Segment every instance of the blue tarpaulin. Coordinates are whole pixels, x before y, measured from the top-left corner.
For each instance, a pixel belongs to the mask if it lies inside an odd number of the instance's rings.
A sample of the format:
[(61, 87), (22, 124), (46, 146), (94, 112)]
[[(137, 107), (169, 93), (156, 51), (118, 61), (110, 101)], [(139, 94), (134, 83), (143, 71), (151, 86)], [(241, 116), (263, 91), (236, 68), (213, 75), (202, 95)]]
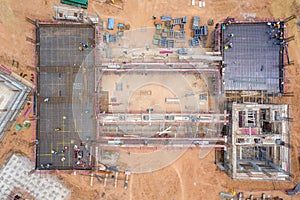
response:
[(108, 18), (108, 28), (109, 30), (113, 30), (114, 28), (114, 18)]

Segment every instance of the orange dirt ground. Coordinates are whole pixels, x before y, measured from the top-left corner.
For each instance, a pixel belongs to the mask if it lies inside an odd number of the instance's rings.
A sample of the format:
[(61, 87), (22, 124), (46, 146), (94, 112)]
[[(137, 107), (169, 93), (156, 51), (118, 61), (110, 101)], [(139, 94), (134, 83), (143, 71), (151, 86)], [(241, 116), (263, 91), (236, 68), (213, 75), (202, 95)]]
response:
[[(282, 97), (278, 102), (291, 104), (291, 116), (294, 122), (291, 122), (292, 160), (293, 182), (259, 182), (233, 181), (224, 173), (218, 170), (214, 162), (214, 154), (212, 150), (205, 158), (199, 159), (199, 150), (189, 150), (178, 160), (168, 167), (156, 172), (145, 174), (137, 174), (130, 176), (129, 186), (127, 190), (123, 190), (123, 180), (115, 190), (112, 182), (108, 182), (108, 186), (105, 190), (102, 185), (95, 178), (92, 186), (90, 186), (90, 177), (77, 174), (70, 173), (54, 172), (69, 188), (72, 192), (71, 200), (118, 199), (157, 199), (187, 199), (201, 199), (206, 200), (219, 199), (219, 192), (224, 191), (226, 192), (233, 188), (244, 192), (246, 196), (250, 194), (256, 194), (260, 196), (263, 192), (275, 196), (279, 195), (285, 199), (300, 199), (300, 195), (289, 197), (284, 194), (284, 190), (291, 188), (300, 180), (300, 167), (298, 161), (298, 148), (300, 144), (300, 126), (298, 122), (300, 117), (300, 108), (298, 102), (300, 91), (299, 83), (300, 79), (300, 33), (295, 20), (288, 23), (288, 29), (289, 35), (295, 35), (296, 40), (289, 43), (290, 60), (294, 60), (295, 64), (287, 67), (286, 72), (287, 80), (286, 91), (294, 93), (294, 97)], [(300, 17), (300, 0), (206, 0), (206, 8), (191, 6), (191, 0), (127, 0), (122, 10), (105, 4), (90, 0), (88, 12), (95, 12), (106, 21), (108, 17), (115, 17), (117, 22), (129, 23), (132, 29), (143, 26), (153, 26), (151, 16), (156, 15), (188, 16), (199, 15), (203, 24), (210, 18), (217, 22), (228, 16), (242, 19), (246, 13), (256, 13), (256, 17), (271, 18), (283, 18), (295, 14)], [(26, 78), (30, 77), (30, 73), (34, 72), (35, 61), (34, 56), (34, 45), (26, 41), (26, 37), (34, 38), (34, 26), (26, 21), (25, 16), (34, 19), (51, 20), (53, 15), (53, 6), (59, 4), (59, 0), (0, 0), (0, 63), (9, 67), (18, 74), (22, 72), (29, 74)], [(16, 132), (13, 127), (0, 144), (0, 163), (4, 162), (12, 152), (20, 152), (33, 159), (33, 151), (29, 144), (34, 140), (33, 124), (29, 130)], [(23, 114), (27, 107), (26, 105), (15, 123), (24, 123)], [(13, 59), (19, 62), (19, 68), (12, 66)]]

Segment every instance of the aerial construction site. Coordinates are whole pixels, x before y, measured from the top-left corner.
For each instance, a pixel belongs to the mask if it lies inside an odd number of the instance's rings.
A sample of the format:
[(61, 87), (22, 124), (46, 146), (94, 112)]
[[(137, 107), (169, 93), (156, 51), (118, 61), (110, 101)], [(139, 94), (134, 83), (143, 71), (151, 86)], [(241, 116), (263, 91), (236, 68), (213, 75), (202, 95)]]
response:
[[(0, 199), (240, 199), (297, 199), (300, 188), (298, 151), (299, 147), (298, 125), (299, 111), (297, 102), (299, 74), (297, 68), (299, 64), (300, 2), (290, 0), (283, 6), (280, 0), (260, 3), (253, 1), (201, 1), (195, 0), (172, 2), (151, 1), (47, 0), (31, 7), (30, 2), (22, 3), (24, 11), (17, 4), (6, 0), (1, 10), (6, 21), (0, 21), (0, 29), (3, 33), (0, 39), (5, 45), (13, 41), (20, 46), (20, 53), (8, 46), (1, 50), (0, 77), (0, 138), (1, 142)], [(12, 33), (15, 24), (20, 24), (17, 33)], [(46, 13), (34, 14), (34, 7)]]

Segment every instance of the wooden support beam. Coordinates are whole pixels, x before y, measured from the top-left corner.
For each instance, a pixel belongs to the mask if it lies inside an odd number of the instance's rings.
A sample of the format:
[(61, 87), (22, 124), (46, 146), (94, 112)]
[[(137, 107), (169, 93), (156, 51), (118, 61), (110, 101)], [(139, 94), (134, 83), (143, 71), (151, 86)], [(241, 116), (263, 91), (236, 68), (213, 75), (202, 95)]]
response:
[(31, 24), (33, 25), (37, 25), (36, 24), (35, 20), (32, 19), (28, 17), (25, 17), (25, 20)]
[(292, 15), (288, 17), (283, 20), (284, 22), (285, 23), (286, 23), (291, 20), (296, 18), (296, 15)]
[(285, 42), (287, 42), (291, 41), (295, 39), (295, 35), (293, 35), (289, 37), (284, 39)]
[(284, 65), (284, 68), (285, 66), (294, 65), (296, 63), (294, 61), (290, 61), (287, 63), (282, 64)]
[(26, 36), (26, 41), (27, 41), (33, 44), (36, 44), (36, 41), (35, 40), (31, 38)]

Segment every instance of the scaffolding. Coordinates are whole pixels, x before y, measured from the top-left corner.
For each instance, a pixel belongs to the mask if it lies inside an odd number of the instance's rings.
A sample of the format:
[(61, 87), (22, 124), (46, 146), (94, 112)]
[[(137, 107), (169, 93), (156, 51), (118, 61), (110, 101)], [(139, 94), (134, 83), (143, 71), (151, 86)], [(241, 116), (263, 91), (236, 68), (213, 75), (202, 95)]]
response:
[(228, 131), (228, 152), (223, 152), (222, 159), (218, 158), (223, 163), (222, 167), (233, 179), (244, 180), (290, 180), (291, 172), (290, 150), (289, 117), (288, 105), (265, 104), (249, 103), (237, 104), (239, 103), (232, 103), (230, 110), (230, 128)]

